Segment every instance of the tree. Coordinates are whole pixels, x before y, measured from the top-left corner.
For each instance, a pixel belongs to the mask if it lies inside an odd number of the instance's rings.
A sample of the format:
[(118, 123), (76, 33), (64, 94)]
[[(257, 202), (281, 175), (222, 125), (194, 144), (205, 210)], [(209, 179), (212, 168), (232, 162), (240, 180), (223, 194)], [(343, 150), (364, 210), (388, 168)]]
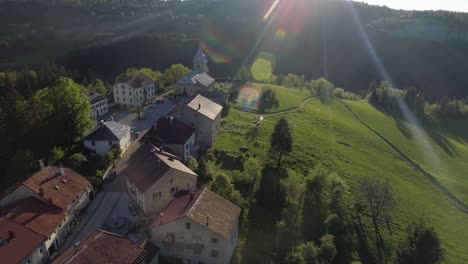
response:
[(223, 105), (223, 108), (221, 114), (222, 117), (226, 117), (229, 113), (231, 107), (230, 103), (226, 100), (225, 102), (224, 100), (222, 107)]
[(412, 223), (406, 228), (406, 239), (402, 241), (397, 249), (396, 256), (397, 263), (402, 264), (412, 264), (423, 263), (432, 264), (439, 263), (444, 259), (444, 255), (440, 239), (434, 228), (429, 226), (421, 219)]
[(278, 151), (279, 155), (277, 165), (278, 169), (280, 167), (281, 161), (283, 155), (292, 151), (292, 145), (293, 141), (289, 124), (286, 119), (283, 117), (278, 120), (276, 124), (270, 140), (272, 150)]
[(332, 263), (334, 259), (337, 254), (337, 251), (334, 242), (334, 236), (329, 234), (325, 234), (320, 240), (321, 241), (321, 245), (319, 249), (319, 258), (322, 260), (321, 263)]
[(190, 72), (190, 69), (181, 64), (177, 64), (173, 65), (164, 71), (164, 78), (166, 82), (172, 85), (173, 84), (179, 80), (185, 75)]
[(198, 175), (202, 177), (207, 176), (207, 163), (205, 157), (202, 157), (198, 164), (197, 170), (196, 171)]
[(244, 178), (248, 179), (249, 182), (254, 182), (261, 177), (261, 169), (259, 164), (257, 160), (253, 158), (249, 158), (243, 163), (244, 174), (246, 174), (248, 175)]
[(383, 241), (380, 229), (380, 223), (385, 222), (389, 226), (390, 215), (395, 203), (391, 187), (389, 183), (377, 177), (365, 177), (360, 180), (357, 186), (355, 195), (357, 204), (361, 211), (360, 213), (365, 216), (370, 218), (373, 224), (379, 251), (383, 246)]
[(279, 106), (279, 102), (274, 91), (271, 88), (265, 87), (262, 91), (259, 101), (259, 105), (258, 108), (259, 112), (263, 112), (268, 109), (273, 108), (277, 109)]
[(81, 166), (84, 162), (87, 162), (87, 159), (85, 155), (81, 153), (74, 153), (69, 157), (69, 161), (72, 168), (76, 170), (79, 170)]
[(137, 114), (139, 120), (140, 118), (141, 120), (141, 115), (143, 112), (143, 107), (140, 105), (135, 105), (135, 106), (131, 108), (131, 112)]
[(244, 66), (239, 70), (239, 71), (237, 79), (244, 81), (246, 81), (250, 80), (252, 76), (251, 75), (250, 71)]
[(193, 171), (197, 171), (198, 167), (198, 165), (197, 161), (194, 157), (190, 155), (188, 158), (186, 163), (188, 168), (189, 168)]
[(55, 164), (63, 159), (63, 158), (65, 154), (63, 150), (59, 147), (55, 147), (49, 152), (48, 159), (48, 164), (51, 165)]
[(73, 82), (73, 80), (66, 78), (60, 78), (53, 83), (52, 87), (45, 88), (37, 92), (34, 97), (35, 102), (38, 106), (38, 110), (36, 114), (40, 121), (43, 138), (39, 139), (52, 145), (61, 146), (69, 146), (81, 138), (83, 134), (91, 128), (93, 123), (90, 116), (91, 106), (88, 100), (82, 93), (82, 86)]
[(97, 79), (92, 82), (92, 83), (88, 85), (88, 89), (91, 91), (93, 91), (100, 94), (105, 95), (108, 93), (106, 88), (104, 84), (100, 79)]
[(211, 184), (210, 189), (217, 194), (226, 199), (229, 200), (235, 204), (241, 206), (243, 202), (243, 199), (240, 193), (236, 190), (234, 190), (234, 187), (230, 180), (226, 175), (222, 174), (219, 174)]
[(316, 246), (315, 246), (313, 242), (307, 242), (299, 245), (295, 247), (292, 251), (286, 258), (285, 262), (289, 264), (313, 264), (318, 263), (318, 250)]

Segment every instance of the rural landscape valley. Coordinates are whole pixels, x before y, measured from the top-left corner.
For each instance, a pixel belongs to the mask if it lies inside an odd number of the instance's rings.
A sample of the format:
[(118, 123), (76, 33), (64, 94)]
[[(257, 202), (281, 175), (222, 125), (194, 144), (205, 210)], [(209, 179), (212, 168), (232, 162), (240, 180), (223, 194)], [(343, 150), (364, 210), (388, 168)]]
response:
[(468, 263), (468, 6), (454, 0), (438, 3), (388, 1), (389, 8), (377, 0), (359, 2), (344, 0), (53, 0), (0, 0), (0, 65), (0, 133), (3, 137), (0, 149), (0, 263), (77, 263), (189, 263), (384, 264)]

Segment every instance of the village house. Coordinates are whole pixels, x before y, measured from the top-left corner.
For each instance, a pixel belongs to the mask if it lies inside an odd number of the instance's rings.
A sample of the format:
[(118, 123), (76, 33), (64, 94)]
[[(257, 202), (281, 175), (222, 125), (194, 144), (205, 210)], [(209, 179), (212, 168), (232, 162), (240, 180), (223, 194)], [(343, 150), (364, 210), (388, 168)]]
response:
[(182, 107), (173, 112), (174, 117), (181, 120), (195, 129), (195, 143), (205, 147), (209, 147), (213, 146), (215, 141), (221, 130), (221, 112), (223, 108), (222, 106), (201, 95), (198, 95), (188, 100)]
[(91, 117), (93, 121), (96, 125), (102, 116), (108, 113), (108, 102), (107, 97), (104, 96), (94, 92), (92, 91), (87, 94), (88, 101), (90, 102), (91, 106)]
[(174, 95), (183, 97), (196, 95), (212, 89), (215, 83), (215, 79), (208, 75), (207, 57), (200, 46), (194, 58), (194, 70), (188, 73), (179, 80), (174, 86)]
[(192, 153), (195, 143), (195, 129), (181, 121), (174, 118), (175, 117), (169, 116), (171, 117), (163, 117), (150, 128), (140, 141), (148, 141), (154, 145), (158, 147), (163, 147), (168, 149), (177, 156), (181, 158), (185, 162), (189, 157)]
[(53, 166), (44, 167), (24, 181), (19, 183), (4, 191), (0, 196), (0, 206), (3, 207), (28, 197), (35, 197), (58, 207), (62, 209), (67, 210), (72, 217), (78, 214), (89, 202), (89, 196), (92, 190), (92, 186), (89, 181), (72, 169), (68, 168)]
[(101, 121), (99, 125), (97, 126), (83, 138), (83, 143), (86, 148), (90, 150), (92, 154), (99, 154), (105, 156), (109, 151), (113, 145), (118, 145), (122, 153), (126, 151), (130, 144), (131, 140), (130, 127), (126, 125), (113, 121)]
[(150, 102), (154, 99), (156, 94), (155, 85), (154, 81), (145, 75), (141, 75), (136, 77), (131, 78), (123, 82), (116, 83), (113, 87), (114, 97), (114, 102), (119, 104), (122, 107), (127, 108), (137, 106), (141, 106), (148, 102)]
[(167, 258), (174, 261), (182, 263), (203, 263), (207, 264), (224, 263), (229, 263), (237, 245), (238, 233), (238, 220), (241, 210), (240, 208), (216, 194), (206, 189), (202, 189), (195, 192), (183, 191), (178, 192), (175, 199), (161, 212), (150, 227), (152, 242), (160, 249), (159, 253), (162, 258)]
[(149, 243), (146, 239), (135, 241), (123, 236), (102, 230), (97, 230), (88, 235), (71, 247), (66, 250), (51, 262), (54, 264), (83, 264), (81, 263), (94, 264), (108, 263), (117, 264), (157, 264), (158, 260), (157, 249), (154, 247), (148, 247)]
[(30, 264), (41, 264), (45, 262), (47, 258), (47, 254), (44, 245), (46, 238), (43, 236), (5, 217), (0, 217), (0, 263), (7, 263)]
[(42, 256), (47, 257), (53, 254), (56, 250), (66, 238), (70, 231), (70, 226), (69, 226), (71, 218), (67, 211), (39, 199), (31, 196), (13, 203), (1, 209), (2, 216), (11, 220), (45, 237), (44, 245), (45, 251), (42, 251)]
[(165, 152), (157, 148), (150, 143), (144, 143), (131, 155), (130, 160), (125, 172), (127, 179), (127, 190), (129, 194), (146, 214), (160, 213), (169, 203), (173, 199), (173, 195), (180, 190), (195, 190), (197, 186), (197, 175), (183, 164), (175, 155)]

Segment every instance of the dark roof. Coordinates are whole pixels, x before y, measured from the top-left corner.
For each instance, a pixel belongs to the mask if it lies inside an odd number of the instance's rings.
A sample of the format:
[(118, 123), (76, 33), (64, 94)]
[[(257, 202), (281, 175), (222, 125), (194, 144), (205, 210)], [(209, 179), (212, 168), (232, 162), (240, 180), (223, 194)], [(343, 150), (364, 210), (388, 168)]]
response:
[[(45, 237), (7, 218), (2, 217), (0, 220), (0, 254), (2, 263), (19, 263), (27, 257), (37, 249), (46, 239)], [(11, 238), (9, 233), (10, 231), (14, 232), (14, 238)]]
[(235, 205), (213, 192), (212, 192), (207, 189), (203, 189), (192, 193), (185, 191), (179, 192), (179, 194), (155, 220), (150, 228), (153, 229), (181, 218), (186, 217), (190, 218), (194, 221), (204, 226), (208, 229), (226, 238), (229, 238), (237, 224), (241, 209)]
[(145, 84), (147, 85), (152, 84), (154, 84), (154, 81), (150, 78), (145, 75), (141, 75), (134, 77), (130, 78), (125, 81), (130, 87), (135, 88), (139, 88)]
[(2, 210), (5, 217), (14, 221), (46, 237), (50, 237), (66, 217), (67, 215), (66, 211), (53, 205), (34, 197), (28, 197), (12, 204)]
[(103, 122), (99, 124), (89, 133), (82, 139), (84, 140), (107, 141), (111, 141), (120, 140), (127, 135), (130, 131), (130, 127), (126, 125), (118, 123), (114, 121), (106, 121), (108, 122)]
[(95, 92), (92, 91), (87, 94), (88, 101), (92, 104), (94, 104), (96, 103), (104, 100), (107, 99), (105, 96)]
[[(150, 141), (153, 145), (158, 145), (162, 143), (171, 144), (185, 144), (195, 132), (194, 128), (193, 128), (181, 121), (173, 118), (173, 117), (163, 117), (152, 127), (148, 131), (142, 138), (140, 141)], [(172, 125), (171, 122), (171, 118), (172, 118)]]
[(146, 259), (147, 255), (145, 250), (131, 240), (123, 236), (116, 234), (100, 230), (97, 230), (92, 233), (81, 240), (78, 246), (73, 246), (51, 262), (55, 264), (86, 264), (100, 263), (125, 264), (136, 264), (141, 263)]
[(126, 174), (129, 180), (138, 188), (140, 192), (144, 192), (155, 183), (170, 170), (175, 170), (192, 175), (197, 178), (197, 175), (188, 168), (175, 156), (166, 152), (163, 152), (156, 148), (151, 143), (144, 143), (131, 155), (129, 164), (126, 169)]
[(38, 171), (23, 182), (23, 185), (30, 189), (54, 205), (64, 209), (70, 205), (73, 201), (78, 196), (87, 188), (91, 186), (90, 182), (72, 169), (68, 168), (64, 168), (64, 177), (60, 173), (60, 168), (56, 166), (48, 166)]
[(201, 95), (197, 95), (186, 104), (186, 106), (190, 108), (195, 111), (196, 111), (210, 119), (213, 120), (220, 114), (223, 108), (222, 106)]

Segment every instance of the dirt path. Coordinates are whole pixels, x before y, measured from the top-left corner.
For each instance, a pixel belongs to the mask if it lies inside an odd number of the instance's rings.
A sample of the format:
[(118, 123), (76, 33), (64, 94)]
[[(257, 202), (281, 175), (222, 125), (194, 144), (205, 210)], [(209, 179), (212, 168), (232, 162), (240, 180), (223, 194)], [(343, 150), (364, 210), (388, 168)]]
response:
[[(346, 103), (339, 99), (333, 99), (345, 107), (359, 122), (376, 135), (382, 140), (404, 161), (415, 170), (423, 175), (441, 191), (453, 202), (454, 202), (457, 208), (466, 214), (468, 214), (468, 207), (460, 200), (453, 194), (438, 182), (436, 178), (428, 172), (421, 168), (417, 163), (412, 160), (380, 133), (371, 127), (360, 118)], [(298, 107), (291, 109), (270, 113), (261, 114), (253, 112), (240, 109), (239, 110), (259, 115), (265, 115), (263, 116), (278, 114), (288, 113), (300, 110), (312, 99), (316, 97), (311, 97), (304, 100)]]

